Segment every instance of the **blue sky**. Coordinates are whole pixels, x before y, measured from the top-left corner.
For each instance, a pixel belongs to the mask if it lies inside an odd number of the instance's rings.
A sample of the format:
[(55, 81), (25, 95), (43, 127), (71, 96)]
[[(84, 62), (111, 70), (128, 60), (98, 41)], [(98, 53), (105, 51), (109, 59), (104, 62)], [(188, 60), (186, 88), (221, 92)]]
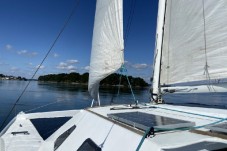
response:
[[(30, 78), (44, 57), (70, 13), (75, 4), (75, 0), (0, 0), (0, 72), (7, 75), (22, 76), (28, 78)], [(77, 72), (81, 73), (88, 72), (90, 56), (95, 10), (95, 0), (80, 0), (80, 3), (70, 22), (41, 68), (36, 77), (44, 74)], [(155, 41), (156, 23), (158, 0), (136, 0), (135, 10), (125, 50), (125, 55), (126, 65), (129, 75), (138, 76), (144, 78), (147, 82), (152, 73), (153, 53)], [(130, 11), (132, 0), (124, 0), (124, 29), (126, 27)]]

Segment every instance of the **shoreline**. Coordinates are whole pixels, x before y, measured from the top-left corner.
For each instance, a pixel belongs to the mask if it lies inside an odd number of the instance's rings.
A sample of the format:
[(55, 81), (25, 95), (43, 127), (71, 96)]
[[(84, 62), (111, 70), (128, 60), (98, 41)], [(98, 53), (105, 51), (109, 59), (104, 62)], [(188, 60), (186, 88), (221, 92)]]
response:
[[(63, 84), (79, 86), (88, 86), (88, 83), (84, 83), (70, 82), (64, 82), (50, 81), (41, 81), (37, 80), (38, 83), (43, 83), (58, 84)], [(119, 85), (121, 86), (117, 85), (113, 85), (103, 84), (105, 85), (100, 85), (100, 88), (114, 88), (119, 87), (124, 89), (128, 89), (129, 87), (130, 86)], [(137, 89), (143, 89), (148, 88), (151, 86), (149, 85), (147, 86), (143, 86), (145, 87), (139, 86), (132, 86), (132, 88)]]

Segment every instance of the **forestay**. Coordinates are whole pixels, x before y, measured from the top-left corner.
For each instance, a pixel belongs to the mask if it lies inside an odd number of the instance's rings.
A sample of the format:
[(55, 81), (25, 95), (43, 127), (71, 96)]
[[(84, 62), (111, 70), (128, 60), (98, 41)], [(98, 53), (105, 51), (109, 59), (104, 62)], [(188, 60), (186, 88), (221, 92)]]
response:
[(96, 10), (94, 28), (93, 34), (92, 47), (90, 63), (89, 80), (89, 84), (88, 89), (90, 93), (94, 100), (98, 100), (99, 83), (103, 79), (120, 68), (124, 61), (123, 52), (124, 48), (123, 33), (123, 13), (122, 9), (123, 5), (123, 0), (97, 0), (96, 6)]
[(161, 84), (171, 84), (176, 83), (198, 81), (203, 80), (227, 78), (227, 25), (227, 0), (167, 0), (163, 42), (162, 51)]

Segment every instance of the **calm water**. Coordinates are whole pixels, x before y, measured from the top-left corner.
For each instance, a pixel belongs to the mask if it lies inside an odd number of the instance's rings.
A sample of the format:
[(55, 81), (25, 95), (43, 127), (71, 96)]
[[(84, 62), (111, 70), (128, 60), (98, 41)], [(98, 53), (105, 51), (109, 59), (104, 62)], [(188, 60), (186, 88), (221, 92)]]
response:
[[(20, 111), (29, 112), (51, 111), (58, 110), (63, 110), (80, 109), (85, 108), (90, 106), (91, 102), (91, 98), (87, 91), (87, 87), (83, 87), (75, 85), (65, 84), (45, 83), (41, 83), (34, 81), (30, 85), (25, 93), (21, 98), (15, 109), (13, 115), (12, 113), (11, 118)], [(214, 93), (212, 94), (198, 94), (180, 95), (178, 94), (163, 96), (167, 103), (172, 103), (177, 104), (197, 106), (203, 106), (221, 108), (227, 108), (227, 100), (226, 102), (227, 93)], [(21, 93), (25, 86), (27, 82), (21, 81), (0, 81), (0, 125), (3, 120)], [(134, 102), (130, 91), (126, 90), (120, 90), (120, 96), (116, 97), (117, 92), (117, 88), (110, 89), (101, 89), (100, 91), (101, 105), (107, 105), (111, 103), (120, 104), (129, 104)], [(143, 89), (134, 90), (135, 95), (136, 99), (140, 102), (149, 102), (149, 88)]]

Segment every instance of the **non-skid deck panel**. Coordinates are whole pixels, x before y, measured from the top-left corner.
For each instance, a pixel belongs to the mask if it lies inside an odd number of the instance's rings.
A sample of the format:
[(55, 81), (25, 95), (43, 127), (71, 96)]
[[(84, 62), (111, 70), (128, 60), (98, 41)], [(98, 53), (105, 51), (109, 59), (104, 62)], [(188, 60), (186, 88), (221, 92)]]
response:
[(225, 123), (215, 124), (217, 125), (206, 126), (206, 128), (210, 129), (210, 130), (224, 133), (227, 133), (227, 122), (223, 122)]
[(32, 124), (33, 124), (39, 133), (41, 137), (45, 140), (46, 139), (51, 135), (63, 125), (70, 119), (72, 118), (70, 117), (58, 117), (56, 118), (43, 118), (35, 119), (31, 119)]
[(107, 115), (108, 117), (121, 122), (137, 128), (142, 130), (146, 131), (148, 128), (153, 127), (160, 130), (172, 130), (178, 128), (182, 128), (191, 127), (195, 125), (195, 123), (188, 121), (171, 118), (162, 116), (156, 115), (140, 112), (128, 112), (126, 113), (119, 113), (109, 114)]

